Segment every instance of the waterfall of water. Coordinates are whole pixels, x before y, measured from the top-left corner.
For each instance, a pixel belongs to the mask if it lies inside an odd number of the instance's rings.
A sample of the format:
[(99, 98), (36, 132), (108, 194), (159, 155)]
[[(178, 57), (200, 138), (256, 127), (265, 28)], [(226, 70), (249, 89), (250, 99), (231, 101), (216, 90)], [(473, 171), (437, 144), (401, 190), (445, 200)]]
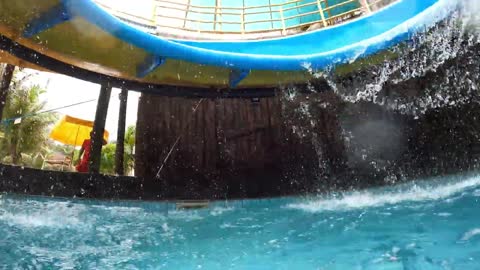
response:
[[(346, 102), (354, 102), (365, 101), (384, 106), (388, 109), (415, 115), (424, 113), (428, 110), (445, 106), (460, 105), (470, 101), (478, 95), (476, 83), (479, 79), (478, 66), (475, 62), (475, 54), (480, 43), (478, 30), (480, 25), (479, 6), (478, 1), (468, 0), (461, 2), (457, 10), (447, 19), (416, 35), (407, 43), (401, 44), (389, 50), (395, 57), (391, 59), (386, 59), (380, 64), (371, 65), (364, 69), (345, 76), (338, 75), (333, 72), (323, 72), (319, 73)], [(435, 80), (430, 86), (421, 93), (404, 87), (422, 80), (431, 80)], [(466, 59), (462, 63), (462, 67), (455, 66), (451, 61), (462, 57)]]
[[(383, 175), (383, 182), (395, 182), (403, 177), (402, 171), (413, 163), (424, 161), (427, 157), (417, 158), (419, 151), (443, 167), (456, 166), (458, 150), (455, 154), (446, 150), (443, 158), (427, 153), (430, 146), (422, 146), (428, 143), (434, 131), (413, 138), (424, 137), (417, 148), (408, 143), (416, 129), (424, 128), (421, 123), (410, 126), (412, 120), (425, 119), (425, 115), (433, 111), (463, 109), (469, 104), (480, 104), (480, 96), (478, 90), (480, 79), (480, 66), (477, 61), (480, 57), (480, 3), (475, 0), (463, 0), (458, 2), (457, 8), (444, 20), (428, 27), (405, 42), (377, 55), (362, 59), (353, 59), (349, 64), (342, 66), (332, 66), (322, 71), (314, 71), (307, 62), (304, 66), (320, 84), (313, 82), (302, 88), (288, 87), (283, 96), (285, 110), (292, 110), (297, 123), (292, 129), (301, 139), (310, 138), (313, 146), (319, 154), (319, 168), (323, 171), (328, 171), (325, 161), (326, 154), (321, 137), (318, 127), (324, 119), (321, 111), (330, 106), (335, 107), (341, 106), (353, 109), (344, 118), (350, 118), (362, 112), (360, 108), (366, 104), (375, 111), (373, 118), (366, 117), (343, 121), (340, 114), (341, 132), (337, 135), (343, 139), (346, 150), (345, 158), (351, 167), (369, 167), (372, 175)], [(322, 94), (326, 91), (334, 92), (344, 105), (330, 104)], [(434, 174), (443, 170), (428, 169)], [(461, 156), (459, 160), (473, 158)], [(444, 158), (456, 161), (444, 162)], [(404, 115), (403, 121), (399, 115)], [(413, 153), (404, 154), (409, 151)]]

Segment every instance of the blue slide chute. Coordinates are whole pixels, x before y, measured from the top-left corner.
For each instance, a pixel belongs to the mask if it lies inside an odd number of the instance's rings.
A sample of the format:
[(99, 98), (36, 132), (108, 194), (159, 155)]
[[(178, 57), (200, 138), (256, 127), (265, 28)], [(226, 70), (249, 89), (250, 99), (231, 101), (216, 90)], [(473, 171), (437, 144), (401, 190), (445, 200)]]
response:
[[(150, 34), (129, 25), (109, 13), (90, 0), (61, 0), (69, 16), (79, 16), (114, 36), (147, 52), (152, 55), (152, 59), (163, 59), (139, 70), (139, 74), (144, 76), (153, 69), (167, 59), (181, 60), (204, 65), (218, 66), (240, 71), (259, 70), (292, 71), (304, 70), (307, 66), (315, 70), (321, 69), (333, 64), (346, 63), (354, 59), (367, 56), (388, 48), (405, 40), (418, 31), (445, 18), (456, 5), (454, 0), (401, 0), (372, 14), (335, 26), (281, 38), (252, 41), (203, 41), (171, 40)], [(246, 76), (244, 71), (232, 77), (233, 82)]]

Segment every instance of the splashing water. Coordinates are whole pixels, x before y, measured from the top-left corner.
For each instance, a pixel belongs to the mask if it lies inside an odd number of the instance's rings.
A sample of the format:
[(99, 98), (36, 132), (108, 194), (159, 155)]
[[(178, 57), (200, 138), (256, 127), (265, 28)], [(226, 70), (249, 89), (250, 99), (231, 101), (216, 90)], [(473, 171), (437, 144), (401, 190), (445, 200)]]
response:
[[(424, 175), (472, 169), (478, 162), (463, 155), (450, 143), (443, 153), (426, 153), (428, 147), (437, 148), (428, 143), (440, 140), (445, 134), (433, 131), (435, 125), (443, 125), (461, 140), (477, 143), (471, 137), (476, 136), (476, 116), (474, 111), (480, 100), (479, 86), (480, 78), (480, 66), (477, 61), (480, 48), (480, 3), (475, 0), (442, 0), (443, 5), (431, 14), (423, 16), (425, 28), (405, 42), (374, 56), (358, 59), (364, 52), (360, 50), (348, 65), (333, 65), (317, 73), (308, 62), (303, 67), (317, 79), (303, 87), (287, 87), (282, 102), (284, 115), (292, 121), (292, 133), (303, 143), (311, 145), (319, 155), (319, 172), (327, 172), (339, 164), (325, 164), (326, 151), (333, 142), (325, 134), (334, 134), (344, 149), (334, 148), (333, 153), (343, 153), (344, 157), (338, 157), (349, 169), (369, 175), (368, 181), (378, 176), (378, 183), (394, 183)], [(393, 30), (393, 33), (407, 29), (410, 22)], [(463, 113), (467, 114), (463, 121), (450, 120)], [(338, 121), (339, 131), (335, 131), (335, 117)], [(424, 166), (408, 166), (417, 161)], [(334, 112), (335, 116), (329, 119), (329, 112)], [(467, 155), (476, 156), (471, 150)], [(433, 160), (438, 160), (437, 164), (432, 164)], [(420, 142), (412, 147), (414, 141)], [(339, 99), (330, 99), (334, 95)], [(459, 162), (453, 161), (458, 157)]]
[(334, 195), (327, 198), (316, 199), (306, 203), (294, 204), (288, 206), (292, 208), (296, 208), (311, 212), (334, 211), (344, 211), (369, 207), (381, 207), (387, 205), (394, 205), (400, 203), (434, 200), (438, 200), (448, 198), (466, 189), (480, 185), (480, 178), (476, 177), (460, 182), (449, 183), (439, 186), (433, 182), (417, 184), (413, 183), (406, 185), (407, 189), (402, 186), (395, 187), (396, 190), (402, 190), (402, 192), (397, 192), (393, 194), (388, 193), (384, 193), (385, 188), (379, 193), (375, 191), (358, 191), (348, 194)]
[[(396, 46), (388, 51), (383, 62), (371, 65), (348, 75), (337, 75), (333, 66), (321, 72), (315, 72), (309, 63), (304, 64), (305, 69), (311, 73), (315, 78), (322, 78), (329, 84), (330, 88), (346, 102), (355, 103), (361, 101), (368, 101), (402, 113), (416, 115), (424, 113), (428, 110), (445, 106), (460, 105), (470, 101), (472, 96), (478, 95), (477, 87), (474, 82), (478, 81), (480, 70), (471, 63), (472, 70), (455, 67), (448, 68), (448, 62), (455, 58), (467, 57), (470, 62), (476, 60), (471, 54), (480, 43), (479, 36), (480, 30), (480, 4), (474, 0), (461, 0), (459, 1), (446, 1), (453, 5), (458, 4), (456, 10), (447, 18), (414, 36), (409, 42)], [(392, 96), (384, 95), (387, 90), (393, 86), (417, 79), (424, 79), (432, 73), (438, 73), (444, 68), (447, 64), (446, 74), (442, 74), (433, 85), (433, 86), (424, 93), (415, 93), (414, 97), (405, 97), (401, 90), (397, 95)], [(355, 58), (349, 62), (353, 63), (359, 60)], [(359, 51), (358, 56), (363, 54)], [(437, 14), (436, 16), (445, 17)]]

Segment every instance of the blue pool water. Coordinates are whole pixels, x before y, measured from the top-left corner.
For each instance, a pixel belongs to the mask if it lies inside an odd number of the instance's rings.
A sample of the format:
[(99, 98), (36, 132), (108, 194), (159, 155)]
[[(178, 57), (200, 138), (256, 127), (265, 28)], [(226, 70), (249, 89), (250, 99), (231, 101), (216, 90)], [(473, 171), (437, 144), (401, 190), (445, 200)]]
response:
[(269, 200), (217, 202), (208, 209), (192, 211), (175, 211), (173, 204), (164, 203), (106, 202), (23, 197), (4, 195), (0, 201), (0, 269), (390, 269), (414, 270), (445, 269), (480, 269), (480, 176), (447, 178), (379, 189), (311, 198), (288, 198)]

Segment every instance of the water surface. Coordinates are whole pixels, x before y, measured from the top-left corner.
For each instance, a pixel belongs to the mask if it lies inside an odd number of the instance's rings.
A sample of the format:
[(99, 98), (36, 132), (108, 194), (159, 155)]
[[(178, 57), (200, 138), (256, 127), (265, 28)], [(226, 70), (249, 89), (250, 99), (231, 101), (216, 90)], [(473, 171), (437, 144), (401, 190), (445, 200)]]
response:
[(366, 191), (310, 198), (289, 198), (264, 200), (217, 202), (208, 209), (192, 211), (176, 211), (173, 204), (159, 203), (83, 201), (4, 195), (0, 200), (0, 269), (250, 269), (461, 269), (480, 269), (480, 176), (446, 178)]

